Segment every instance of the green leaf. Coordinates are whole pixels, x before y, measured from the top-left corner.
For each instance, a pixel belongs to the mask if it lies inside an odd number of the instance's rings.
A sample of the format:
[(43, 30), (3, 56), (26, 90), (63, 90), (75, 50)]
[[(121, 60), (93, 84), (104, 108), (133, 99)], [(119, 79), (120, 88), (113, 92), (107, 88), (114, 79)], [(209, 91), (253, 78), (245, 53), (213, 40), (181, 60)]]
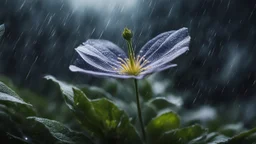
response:
[(92, 86), (84, 86), (79, 89), (82, 90), (88, 97), (88, 98), (92, 99), (103, 98), (107, 98), (112, 99), (112, 96), (107, 92), (105, 90), (98, 87)]
[(244, 131), (244, 128), (242, 123), (238, 123), (234, 124), (228, 124), (223, 126), (218, 130), (220, 133), (225, 135), (231, 137), (237, 134), (242, 131)]
[(0, 83), (0, 104), (7, 106), (8, 108), (13, 110), (14, 111), (13, 114), (20, 114), (20, 116), (30, 116), (35, 115), (35, 113), (32, 105), (27, 103), (20, 98), (17, 94), (4, 84), (1, 81)]
[(108, 100), (104, 98), (99, 99), (91, 100), (80, 90), (74, 86), (65, 83), (58, 80), (51, 76), (46, 76), (45, 78), (53, 81), (58, 84), (60, 88), (65, 100), (67, 105), (74, 113), (79, 121), (84, 127), (85, 129), (93, 135), (97, 136), (105, 140), (104, 142), (114, 143), (115, 142), (124, 143), (128, 143), (133, 142), (137, 144), (140, 139), (135, 129), (131, 124), (128, 117), (124, 111), (119, 110), (115, 104)]
[(137, 133), (133, 126), (131, 124), (128, 117), (125, 113), (124, 111), (119, 110), (117, 106), (115, 105), (110, 101), (104, 98), (105, 99), (101, 99), (93, 100), (92, 103), (94, 107), (95, 111), (100, 118), (103, 127), (102, 127), (104, 134), (108, 137), (119, 137), (119, 139), (115, 139), (121, 143), (128, 143), (136, 141), (138, 142), (139, 140), (138, 134)]
[(208, 140), (205, 142), (209, 142), (211, 144), (247, 144), (252, 143), (256, 141), (256, 128), (255, 128), (253, 129), (252, 129), (248, 131), (244, 132), (232, 137), (233, 138), (228, 138), (222, 135), (215, 135), (217, 134), (213, 135), (213, 133), (211, 137), (208, 134)]
[(150, 121), (146, 128), (147, 137), (148, 137), (150, 142), (151, 140), (154, 143), (160, 136), (166, 132), (174, 129), (179, 128), (180, 124), (180, 120), (177, 114), (176, 114), (172, 112), (167, 112), (157, 117)]
[(157, 97), (152, 99), (148, 102), (148, 103), (155, 106), (158, 110), (160, 110), (164, 109), (169, 108), (176, 111), (178, 108), (178, 106), (177, 105), (173, 103), (169, 100), (164, 97)]
[(227, 137), (218, 133), (214, 132), (210, 133), (209, 133), (204, 140), (204, 142), (203, 140), (200, 144), (202, 143), (203, 144), (207, 143), (214, 144), (225, 142), (230, 138), (228, 137)]
[(151, 120), (157, 116), (157, 112), (158, 112), (154, 106), (150, 104), (146, 103), (144, 103), (142, 107), (142, 113), (144, 124), (147, 125)]
[(10, 95), (0, 92), (0, 103), (6, 103), (7, 102), (19, 104), (30, 106), (32, 106), (32, 105), (27, 103), (22, 100)]
[(161, 137), (158, 143), (161, 144), (186, 144), (195, 139), (199, 137), (204, 135), (207, 131), (207, 130), (202, 128), (202, 127), (198, 125), (194, 125), (185, 128), (172, 130), (164, 133)]
[(152, 88), (150, 84), (147, 80), (143, 80), (138, 83), (139, 85), (139, 93), (141, 97), (142, 95), (142, 98), (146, 101), (152, 98), (153, 96), (153, 92)]
[[(94, 122), (95, 118), (92, 118), (92, 115), (94, 115), (93, 108), (89, 99), (85, 96), (84, 97), (84, 93), (74, 86), (58, 80), (52, 76), (49, 75), (44, 77), (47, 79), (52, 81), (58, 85), (60, 89), (66, 104), (72, 111), (75, 115), (79, 121), (84, 127), (87, 131), (87, 132), (92, 134), (93, 135), (101, 136), (103, 135), (98, 125), (94, 125)], [(77, 96), (75, 99), (75, 95), (77, 95)], [(88, 117), (90, 118), (92, 119), (88, 119)]]
[(73, 110), (74, 100), (73, 88), (76, 87), (71, 85), (70, 85), (64, 82), (58, 80), (52, 76), (48, 75), (44, 77), (45, 79), (50, 80), (56, 83), (56, 85), (57, 83), (59, 87), (61, 91), (61, 92), (63, 95), (65, 101), (68, 107), (72, 110)]
[[(226, 142), (224, 143), (227, 144), (241, 144), (243, 142), (249, 137), (254, 134), (256, 134), (256, 128), (254, 128), (250, 130), (239, 134), (233, 137)], [(221, 142), (220, 144), (222, 144)]]
[(124, 111), (119, 110), (117, 106), (115, 105), (110, 101), (104, 98), (100, 99), (93, 100), (89, 100), (83, 92), (77, 89), (74, 89), (74, 100), (76, 104), (75, 106), (77, 111), (81, 113), (83, 117), (80, 117), (80, 121), (82, 122), (85, 120), (90, 123), (91, 127), (92, 125), (98, 128), (101, 132), (101, 133), (106, 140), (107, 141), (111, 143), (113, 141), (121, 143), (128, 143), (136, 141), (139, 141), (140, 139), (137, 133), (134, 128), (131, 124), (128, 117), (124, 112)]
[(15, 92), (6, 85), (4, 83), (0, 82), (0, 92), (10, 95), (14, 97), (16, 97), (16, 98), (21, 100), (21, 99), (16, 92)]
[(92, 143), (90, 139), (82, 133), (76, 132), (68, 128), (62, 124), (60, 122), (43, 118), (35, 117), (28, 117), (29, 120), (33, 120), (42, 124), (43, 125), (48, 129), (52, 136), (62, 143), (73, 144), (82, 144), (87, 143), (85, 144), (90, 144)]
[(103, 133), (99, 124), (100, 123), (99, 119), (100, 119), (96, 113), (94, 107), (91, 102), (91, 100), (89, 100), (81, 90), (77, 89), (73, 89), (74, 97), (74, 112), (78, 119), (85, 128), (94, 135), (94, 134), (98, 136), (103, 137), (104, 134)]
[(0, 40), (3, 35), (5, 31), (5, 27), (4, 24), (1, 24), (0, 27)]

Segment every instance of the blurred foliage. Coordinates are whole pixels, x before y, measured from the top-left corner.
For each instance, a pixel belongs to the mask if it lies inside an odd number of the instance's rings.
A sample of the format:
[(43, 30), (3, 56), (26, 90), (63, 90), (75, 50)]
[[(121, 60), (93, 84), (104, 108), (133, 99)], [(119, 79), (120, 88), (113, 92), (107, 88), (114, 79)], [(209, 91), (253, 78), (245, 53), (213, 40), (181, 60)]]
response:
[[(138, 144), (142, 143), (136, 112), (136, 106), (133, 98), (127, 99), (127, 97), (134, 97), (131, 84), (112, 80), (107, 83), (103, 83), (102, 88), (94, 86), (82, 85), (72, 85), (59, 80), (51, 76), (44, 77), (52, 87), (53, 85), (56, 94), (63, 97), (66, 108), (69, 112), (59, 112), (49, 109), (50, 105), (59, 102), (52, 102), (49, 97), (42, 97), (30, 91), (15, 87), (7, 78), (1, 76), (0, 89), (0, 117), (1, 121), (0, 128), (1, 139), (10, 143), (33, 143), (44, 144), (48, 143), (89, 144), (118, 144), (133, 143)], [(218, 107), (202, 106), (197, 109), (187, 109), (182, 106), (182, 101), (175, 96), (164, 92), (160, 93), (155, 93), (152, 83), (143, 79), (140, 83), (140, 95), (143, 99), (143, 115), (147, 136), (147, 143), (150, 144), (251, 144), (256, 142), (256, 128), (249, 130), (241, 119), (233, 119), (241, 113), (234, 108), (224, 111), (222, 107)], [(58, 116), (52, 116), (50, 115), (60, 115)], [(165, 95), (164, 97), (159, 95)]]
[(5, 31), (5, 27), (4, 24), (1, 24), (0, 27), (0, 40), (3, 35)]

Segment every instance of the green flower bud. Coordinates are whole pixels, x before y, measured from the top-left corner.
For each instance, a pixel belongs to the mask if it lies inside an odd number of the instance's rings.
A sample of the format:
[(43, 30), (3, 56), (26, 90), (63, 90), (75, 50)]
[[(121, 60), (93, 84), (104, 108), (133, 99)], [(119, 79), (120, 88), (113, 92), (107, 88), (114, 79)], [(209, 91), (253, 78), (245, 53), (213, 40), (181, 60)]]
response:
[(130, 29), (126, 28), (125, 27), (123, 32), (122, 35), (124, 39), (129, 41), (129, 39), (130, 41), (133, 36), (132, 31)]

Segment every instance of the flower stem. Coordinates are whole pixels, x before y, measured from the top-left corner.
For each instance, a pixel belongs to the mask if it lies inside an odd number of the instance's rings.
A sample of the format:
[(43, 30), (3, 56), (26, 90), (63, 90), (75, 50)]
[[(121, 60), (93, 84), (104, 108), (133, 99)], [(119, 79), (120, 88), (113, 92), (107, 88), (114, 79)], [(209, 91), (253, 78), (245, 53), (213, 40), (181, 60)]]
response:
[(137, 104), (138, 116), (140, 123), (142, 134), (144, 142), (146, 142), (146, 132), (145, 131), (143, 122), (142, 117), (140, 103), (139, 95), (138, 88), (138, 84), (137, 79), (134, 80), (135, 86), (136, 96)]
[(132, 68), (134, 65), (134, 58), (135, 60), (134, 54), (134, 50), (132, 46), (132, 40), (127, 40), (128, 52), (129, 59), (131, 63)]

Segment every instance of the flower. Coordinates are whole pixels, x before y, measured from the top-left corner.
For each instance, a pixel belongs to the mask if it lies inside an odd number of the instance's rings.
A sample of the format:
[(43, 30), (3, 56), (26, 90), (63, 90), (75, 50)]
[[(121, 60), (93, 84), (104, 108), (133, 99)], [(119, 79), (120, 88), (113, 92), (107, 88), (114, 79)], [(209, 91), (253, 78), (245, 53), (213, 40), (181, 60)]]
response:
[(141, 79), (148, 75), (165, 70), (169, 68), (177, 66), (176, 64), (170, 64), (170, 62), (188, 50), (190, 39), (187, 28), (182, 28), (178, 30), (165, 32), (158, 35), (154, 38), (146, 43), (141, 49), (135, 57), (134, 50), (132, 46), (132, 33), (129, 29), (125, 28), (123, 34), (124, 39), (127, 41), (128, 49), (128, 55), (120, 48), (112, 42), (106, 40), (94, 39), (90, 39), (85, 42), (81, 45), (75, 49), (80, 56), (80, 58), (75, 65), (70, 65), (69, 69), (74, 72), (80, 72), (97, 76), (111, 77), (120, 78), (130, 78)]

